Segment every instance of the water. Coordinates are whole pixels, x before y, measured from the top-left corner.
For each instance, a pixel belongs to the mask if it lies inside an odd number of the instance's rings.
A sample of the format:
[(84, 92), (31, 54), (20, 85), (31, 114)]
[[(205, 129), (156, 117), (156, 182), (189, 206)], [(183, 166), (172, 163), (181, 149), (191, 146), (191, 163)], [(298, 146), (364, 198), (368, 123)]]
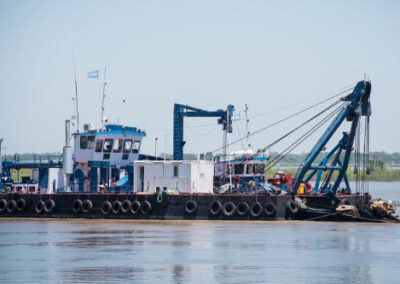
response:
[[(30, 220), (0, 219), (0, 283), (85, 283), (89, 282), (100, 283), (120, 282), (149, 283), (159, 282), (166, 283), (359, 283), (399, 283), (400, 259), (400, 225), (392, 224), (376, 224), (297, 222), (217, 222), (159, 221), (145, 222), (135, 221), (71, 220)], [(373, 183), (370, 188), (373, 195), (400, 201), (400, 183)]]

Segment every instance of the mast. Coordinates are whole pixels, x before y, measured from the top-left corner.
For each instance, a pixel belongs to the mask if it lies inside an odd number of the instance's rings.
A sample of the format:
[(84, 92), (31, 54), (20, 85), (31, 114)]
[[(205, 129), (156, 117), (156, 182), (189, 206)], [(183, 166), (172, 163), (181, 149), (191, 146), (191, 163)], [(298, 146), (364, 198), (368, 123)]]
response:
[(102, 97), (101, 114), (101, 129), (104, 130), (105, 128), (105, 120), (104, 115), (105, 105), (104, 107), (105, 99), (105, 88), (107, 83), (106, 82), (106, 66), (104, 69), (103, 90)]
[(73, 55), (74, 74), (75, 84), (75, 94), (76, 110), (76, 115), (77, 125), (76, 129), (78, 133), (79, 131), (79, 110), (78, 105), (79, 107), (78, 100), (78, 90), (77, 83), (76, 72), (75, 59)]
[(250, 136), (249, 125), (248, 110), (248, 106), (249, 105), (245, 104), (245, 111), (246, 127), (246, 137), (247, 147), (250, 148), (251, 148), (251, 145), (249, 141), (249, 134)]

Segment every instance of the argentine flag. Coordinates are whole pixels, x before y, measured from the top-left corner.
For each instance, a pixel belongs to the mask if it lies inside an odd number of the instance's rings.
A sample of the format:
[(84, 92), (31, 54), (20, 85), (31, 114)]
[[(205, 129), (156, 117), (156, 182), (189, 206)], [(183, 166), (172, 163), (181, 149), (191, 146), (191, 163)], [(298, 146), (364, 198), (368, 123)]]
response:
[(93, 70), (95, 71), (88, 72), (87, 77), (90, 78), (99, 78), (99, 74), (98, 70)]

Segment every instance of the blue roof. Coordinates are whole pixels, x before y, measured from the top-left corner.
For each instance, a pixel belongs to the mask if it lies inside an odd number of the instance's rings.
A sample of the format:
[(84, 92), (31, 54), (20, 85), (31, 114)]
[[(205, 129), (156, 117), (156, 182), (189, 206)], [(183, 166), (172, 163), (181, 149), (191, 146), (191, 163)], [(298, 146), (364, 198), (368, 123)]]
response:
[(100, 131), (96, 130), (78, 133), (74, 133), (73, 135), (112, 135), (119, 134), (134, 135), (146, 137), (146, 133), (135, 127), (125, 126), (114, 124), (109, 124), (111, 125), (106, 125), (106, 130), (104, 131)]

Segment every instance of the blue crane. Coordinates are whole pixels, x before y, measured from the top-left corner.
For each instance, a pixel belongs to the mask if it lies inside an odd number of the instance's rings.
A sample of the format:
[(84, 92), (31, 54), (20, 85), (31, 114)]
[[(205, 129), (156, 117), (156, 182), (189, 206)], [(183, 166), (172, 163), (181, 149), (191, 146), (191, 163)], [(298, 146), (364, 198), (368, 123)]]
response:
[[(356, 85), (352, 92), (340, 100), (347, 102), (340, 110), (338, 114), (314, 146), (304, 162), (300, 167), (296, 176), (292, 191), (296, 195), (300, 183), (309, 181), (315, 175), (317, 175), (314, 191), (335, 194), (342, 180), (344, 180), (349, 191), (350, 187), (346, 173), (358, 127), (361, 116), (366, 117), (369, 124), (369, 117), (371, 114), (370, 97), (371, 89), (371, 83), (368, 81), (359, 81)], [(323, 150), (328, 142), (340, 126), (345, 120), (351, 122), (350, 131), (343, 133), (343, 136), (336, 146), (332, 150), (328, 152), (319, 164), (313, 165), (316, 158)], [(320, 188), (321, 175), (325, 171), (329, 171), (325, 181)], [(336, 179), (331, 186), (330, 182), (334, 171), (338, 171)], [(329, 165), (326, 164), (333, 156), (333, 162)]]
[(226, 110), (219, 109), (215, 111), (208, 111), (186, 105), (178, 104), (174, 104), (174, 108), (173, 135), (174, 133), (173, 142), (173, 160), (183, 160), (183, 147), (186, 143), (184, 140), (184, 117), (218, 117), (218, 124), (222, 124), (224, 133), (232, 133), (232, 118), (234, 110), (234, 105), (228, 105)]

